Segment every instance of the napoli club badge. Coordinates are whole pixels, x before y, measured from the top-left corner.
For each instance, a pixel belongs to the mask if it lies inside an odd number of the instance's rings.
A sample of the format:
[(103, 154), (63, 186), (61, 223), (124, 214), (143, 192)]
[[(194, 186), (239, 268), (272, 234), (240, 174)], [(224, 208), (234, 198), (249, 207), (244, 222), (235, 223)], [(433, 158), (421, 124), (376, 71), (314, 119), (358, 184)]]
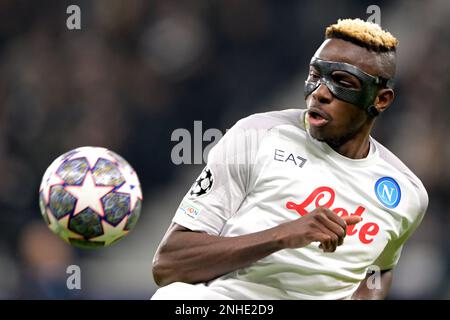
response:
[(375, 187), (375, 192), (378, 199), (384, 206), (391, 209), (397, 207), (401, 199), (401, 190), (399, 184), (393, 178), (389, 177), (382, 177), (376, 182)]
[(214, 181), (213, 175), (211, 169), (207, 167), (205, 167), (202, 172), (193, 184), (189, 192), (189, 197), (192, 198), (197, 198), (205, 195), (208, 194), (211, 189), (213, 185)]

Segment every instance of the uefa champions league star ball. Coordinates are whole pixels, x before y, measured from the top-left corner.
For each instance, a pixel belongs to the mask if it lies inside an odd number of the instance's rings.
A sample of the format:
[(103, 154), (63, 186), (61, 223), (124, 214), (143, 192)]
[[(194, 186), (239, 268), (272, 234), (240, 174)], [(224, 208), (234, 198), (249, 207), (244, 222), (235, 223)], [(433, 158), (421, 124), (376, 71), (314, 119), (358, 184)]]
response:
[(66, 242), (75, 246), (87, 248), (108, 246), (122, 238), (134, 227), (139, 217), (143, 199), (140, 185), (137, 174), (129, 164), (121, 157), (115, 153), (104, 148), (94, 147), (81, 147), (66, 153), (59, 157), (49, 166), (44, 175), (40, 186), (39, 197), (40, 209), (44, 219), (51, 230)]

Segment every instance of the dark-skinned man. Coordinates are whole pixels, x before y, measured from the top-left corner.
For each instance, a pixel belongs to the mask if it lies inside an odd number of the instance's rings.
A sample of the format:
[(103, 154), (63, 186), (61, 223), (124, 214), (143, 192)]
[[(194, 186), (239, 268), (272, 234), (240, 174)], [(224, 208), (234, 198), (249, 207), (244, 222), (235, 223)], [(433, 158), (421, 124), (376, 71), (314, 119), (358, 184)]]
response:
[[(324, 41), (311, 59), (308, 78), (305, 83), (306, 110), (293, 109), (252, 115), (236, 123), (210, 152), (207, 165), (182, 201), (154, 257), (153, 272), (156, 283), (162, 286), (151, 299), (382, 299), (387, 295), (392, 279), (393, 271), (405, 243), (420, 223), (428, 207), (428, 196), (420, 180), (391, 152), (370, 136), (375, 121), (391, 104), (394, 98), (393, 81), (395, 74), (397, 39), (377, 25), (357, 19), (345, 19), (327, 28)], [(370, 269), (380, 271), (378, 281), (370, 283)]]

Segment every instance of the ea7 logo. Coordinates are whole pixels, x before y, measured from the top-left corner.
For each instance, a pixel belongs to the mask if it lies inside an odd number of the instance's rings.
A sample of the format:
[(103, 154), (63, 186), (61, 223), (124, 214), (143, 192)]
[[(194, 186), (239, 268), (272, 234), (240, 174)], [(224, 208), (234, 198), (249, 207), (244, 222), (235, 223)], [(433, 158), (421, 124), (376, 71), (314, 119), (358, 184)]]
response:
[(382, 204), (388, 208), (395, 208), (399, 204), (401, 197), (401, 190), (399, 185), (393, 178), (389, 177), (383, 177), (378, 180), (375, 185), (375, 192), (378, 199)]
[(274, 160), (277, 161), (288, 163), (288, 162), (296, 166), (302, 168), (307, 161), (308, 160), (298, 155), (279, 149), (275, 149), (274, 152)]

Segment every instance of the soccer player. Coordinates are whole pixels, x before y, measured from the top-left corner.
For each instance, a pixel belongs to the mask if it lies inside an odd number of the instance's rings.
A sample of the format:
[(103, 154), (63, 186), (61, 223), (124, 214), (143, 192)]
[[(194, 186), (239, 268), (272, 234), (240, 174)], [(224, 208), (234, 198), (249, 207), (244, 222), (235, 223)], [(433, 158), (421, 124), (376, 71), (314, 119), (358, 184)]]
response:
[[(381, 299), (386, 296), (404, 244), (421, 222), (428, 205), (427, 193), (421, 181), (391, 152), (370, 136), (375, 121), (391, 104), (394, 98), (392, 83), (395, 75), (397, 39), (377, 25), (357, 19), (344, 19), (327, 28), (324, 41), (311, 59), (308, 78), (305, 83), (306, 109), (277, 111), (252, 115), (236, 123), (210, 152), (207, 165), (181, 203), (166, 234), (163, 239), (154, 258), (153, 273), (156, 283), (163, 287), (156, 292), (152, 299)], [(380, 278), (370, 286), (368, 269), (379, 270)]]

